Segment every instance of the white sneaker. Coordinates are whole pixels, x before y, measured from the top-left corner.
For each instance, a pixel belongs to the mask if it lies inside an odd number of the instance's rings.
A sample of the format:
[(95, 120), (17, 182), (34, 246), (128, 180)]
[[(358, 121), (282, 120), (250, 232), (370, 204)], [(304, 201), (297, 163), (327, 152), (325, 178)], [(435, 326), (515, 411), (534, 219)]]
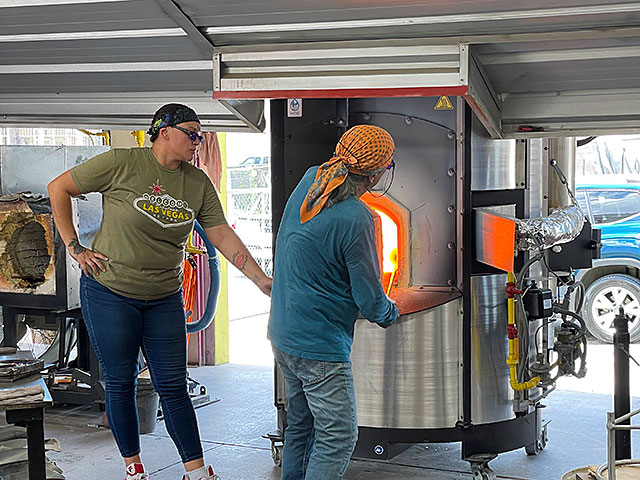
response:
[(129, 465), (126, 469), (126, 475), (125, 480), (145, 480), (149, 479), (149, 475), (144, 471), (144, 466), (140, 463), (134, 463)]
[(220, 476), (214, 473), (213, 469), (210, 465), (206, 467), (207, 474), (208, 475), (197, 478), (193, 477), (193, 478), (188, 475), (190, 474), (185, 474), (182, 479), (183, 480), (221, 480)]

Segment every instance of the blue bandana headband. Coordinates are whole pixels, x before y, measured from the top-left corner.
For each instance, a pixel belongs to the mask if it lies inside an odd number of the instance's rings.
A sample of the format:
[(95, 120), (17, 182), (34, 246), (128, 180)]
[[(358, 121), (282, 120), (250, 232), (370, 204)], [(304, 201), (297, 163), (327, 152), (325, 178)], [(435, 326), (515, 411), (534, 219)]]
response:
[(195, 122), (200, 123), (200, 120), (194, 110), (184, 105), (175, 104), (175, 108), (170, 111), (163, 114), (154, 116), (154, 118), (151, 126), (147, 132), (151, 136), (156, 135), (160, 129), (169, 126), (177, 125), (181, 123), (190, 122)]

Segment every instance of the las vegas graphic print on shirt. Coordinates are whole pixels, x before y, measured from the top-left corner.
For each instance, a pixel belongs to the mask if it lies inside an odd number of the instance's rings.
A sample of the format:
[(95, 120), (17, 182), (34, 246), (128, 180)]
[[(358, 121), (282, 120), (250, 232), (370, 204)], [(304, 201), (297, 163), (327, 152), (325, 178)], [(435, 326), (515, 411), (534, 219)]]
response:
[(160, 184), (158, 179), (154, 184), (148, 187), (152, 190), (152, 194), (145, 193), (133, 201), (133, 207), (164, 228), (176, 227), (193, 223), (195, 212), (188, 207), (188, 202), (173, 198), (170, 194), (164, 193), (165, 189)]

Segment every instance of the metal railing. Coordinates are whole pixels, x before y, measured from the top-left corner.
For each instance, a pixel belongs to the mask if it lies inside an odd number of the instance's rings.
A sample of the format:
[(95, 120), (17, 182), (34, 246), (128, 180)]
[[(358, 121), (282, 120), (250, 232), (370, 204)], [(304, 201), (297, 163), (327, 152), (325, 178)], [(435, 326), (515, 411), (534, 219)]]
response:
[[(634, 411), (615, 419), (615, 412), (607, 412), (607, 448), (608, 462), (599, 467), (596, 474), (598, 480), (616, 480), (616, 466), (640, 464), (640, 459), (636, 459), (616, 460), (616, 431), (627, 431), (640, 429), (640, 425), (628, 425), (623, 423), (628, 421), (634, 416), (640, 413), (640, 408)], [(602, 476), (605, 470), (607, 470), (607, 477)]]

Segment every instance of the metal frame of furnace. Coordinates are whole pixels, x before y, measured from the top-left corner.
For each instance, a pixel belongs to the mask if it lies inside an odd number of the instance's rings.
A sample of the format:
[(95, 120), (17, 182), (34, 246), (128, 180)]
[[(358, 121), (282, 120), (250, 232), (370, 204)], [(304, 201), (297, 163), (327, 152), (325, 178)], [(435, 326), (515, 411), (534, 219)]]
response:
[[(357, 322), (352, 356), (358, 413), (359, 437), (354, 457), (387, 459), (414, 443), (462, 441), (462, 457), (469, 461), (476, 478), (493, 478), (487, 463), (499, 453), (527, 446), (527, 453), (537, 453), (547, 442), (538, 402), (528, 405), (514, 401), (514, 392), (510, 389), (507, 350), (506, 274), (473, 259), (473, 208), (489, 207), (518, 218), (546, 215), (547, 166), (542, 141), (492, 140), (463, 99), (453, 100), (454, 110), (441, 112), (432, 109), (438, 98), (324, 99), (304, 99), (303, 118), (287, 118), (285, 101), (271, 101), (273, 222), (278, 227), (288, 197), (307, 168), (328, 160), (338, 139), (348, 126), (369, 122), (388, 129), (396, 141), (396, 178), (388, 194), (410, 210), (410, 286), (432, 297), (425, 309), (402, 317), (388, 331), (362, 320)], [(278, 430), (267, 436), (271, 441), (274, 461), (279, 464), (286, 417), (283, 380), (276, 367), (274, 391)], [(531, 322), (529, 333), (534, 335), (541, 321)], [(540, 399), (544, 394), (539, 387), (529, 394)], [(516, 271), (523, 262), (522, 258), (516, 261)], [(451, 295), (441, 302), (443, 292)]]

